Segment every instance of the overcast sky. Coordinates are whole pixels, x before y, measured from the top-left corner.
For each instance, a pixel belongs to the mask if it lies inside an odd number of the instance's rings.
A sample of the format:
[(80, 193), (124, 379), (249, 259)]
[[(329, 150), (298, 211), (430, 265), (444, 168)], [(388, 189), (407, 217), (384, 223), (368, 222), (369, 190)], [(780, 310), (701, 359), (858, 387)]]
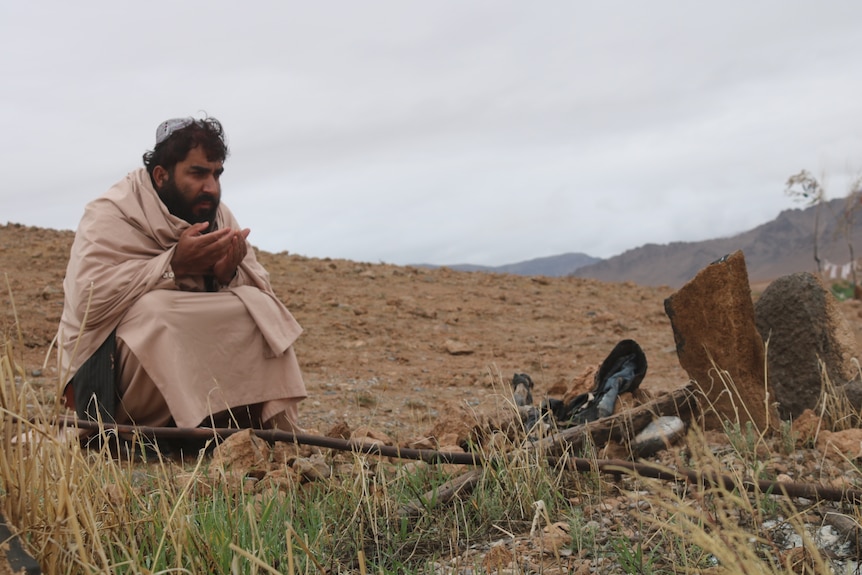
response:
[(251, 232), (250, 241), (262, 249), (369, 262), (500, 265), (573, 251), (606, 258), (647, 243), (700, 240), (732, 235), (773, 219), (781, 210), (799, 207), (783, 193), (786, 178), (804, 168), (825, 178), (829, 198), (846, 195), (850, 181), (862, 172), (862, 1), (597, 2), (415, 1), (242, 2), (214, 0), (202, 2), (32, 2), (7, 0), (0, 7), (0, 221), (74, 230), (85, 204), (141, 164), (141, 154), (153, 146), (156, 125), (169, 117), (209, 114), (224, 122), (231, 150), (223, 180), (223, 200)]

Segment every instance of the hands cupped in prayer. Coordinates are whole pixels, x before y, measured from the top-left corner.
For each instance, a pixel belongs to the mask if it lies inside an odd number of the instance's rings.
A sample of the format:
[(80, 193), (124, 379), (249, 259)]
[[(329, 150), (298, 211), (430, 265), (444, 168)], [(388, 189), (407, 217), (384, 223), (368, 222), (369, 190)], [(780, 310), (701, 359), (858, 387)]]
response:
[(226, 285), (232, 280), (240, 263), (246, 255), (247, 251), (246, 239), (250, 233), (250, 229), (235, 230), (228, 228), (217, 230), (207, 234), (203, 233), (209, 224), (205, 222), (192, 225), (182, 233), (176, 247), (170, 264), (177, 277), (213, 274), (219, 283)]

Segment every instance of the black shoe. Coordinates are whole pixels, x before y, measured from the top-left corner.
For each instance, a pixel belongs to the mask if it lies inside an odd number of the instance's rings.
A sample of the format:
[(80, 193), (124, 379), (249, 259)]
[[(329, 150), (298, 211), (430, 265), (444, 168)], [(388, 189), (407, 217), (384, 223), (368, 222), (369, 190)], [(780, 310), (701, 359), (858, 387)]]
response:
[(543, 410), (551, 411), (560, 426), (574, 426), (612, 415), (619, 395), (623, 393), (636, 391), (648, 370), (646, 357), (639, 345), (633, 340), (623, 340), (617, 344), (601, 365), (595, 377), (595, 386), (592, 392), (582, 394), (577, 396), (565, 405), (560, 400), (547, 400), (543, 404)]

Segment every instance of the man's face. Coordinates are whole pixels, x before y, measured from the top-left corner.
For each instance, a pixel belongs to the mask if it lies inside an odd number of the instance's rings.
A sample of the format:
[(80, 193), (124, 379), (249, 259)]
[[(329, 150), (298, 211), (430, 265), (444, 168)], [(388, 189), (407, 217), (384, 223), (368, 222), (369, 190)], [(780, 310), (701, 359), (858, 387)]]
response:
[(208, 161), (205, 153), (200, 146), (191, 149), (184, 160), (176, 164), (173, 170), (169, 171), (158, 165), (154, 171), (154, 177), (159, 195), (171, 214), (192, 223), (213, 222), (220, 200), (220, 177), (223, 171), (223, 161)]

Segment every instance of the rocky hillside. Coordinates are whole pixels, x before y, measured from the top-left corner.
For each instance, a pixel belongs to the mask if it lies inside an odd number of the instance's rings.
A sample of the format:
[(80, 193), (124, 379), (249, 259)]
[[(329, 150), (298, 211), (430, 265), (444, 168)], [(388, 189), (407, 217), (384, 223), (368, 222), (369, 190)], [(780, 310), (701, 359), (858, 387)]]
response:
[[(680, 287), (711, 262), (738, 250), (743, 251), (752, 284), (766, 283), (778, 277), (800, 271), (816, 271), (814, 231), (819, 229), (817, 247), (824, 276), (840, 277), (840, 268), (851, 260), (847, 237), (843, 232), (846, 197), (824, 203), (818, 208), (792, 209), (781, 212), (774, 220), (748, 231), (729, 237), (696, 242), (675, 242), (667, 244), (647, 244), (604, 260), (578, 252), (534, 259), (495, 267), (470, 264), (460, 264), (444, 266), (452, 270), (554, 277), (571, 276), (595, 279), (606, 282), (633, 282), (641, 285)], [(862, 253), (862, 216), (851, 221), (854, 256)], [(416, 266), (431, 269), (439, 266), (421, 265)]]
[[(773, 220), (746, 232), (730, 237), (698, 242), (676, 242), (664, 245), (648, 244), (608, 259), (579, 268), (572, 274), (577, 277), (596, 279), (607, 282), (631, 281), (642, 285), (680, 287), (708, 264), (734, 251), (741, 250), (745, 257), (749, 277), (752, 283), (762, 283), (793, 272), (818, 270), (814, 259), (815, 229), (819, 228), (816, 244), (824, 276), (840, 277), (840, 269), (834, 267), (847, 264), (851, 259), (847, 236), (842, 230), (846, 198), (828, 201), (819, 207), (785, 210)], [(850, 237), (853, 241), (853, 254), (858, 257), (862, 252), (862, 218), (857, 216), (852, 223)]]

